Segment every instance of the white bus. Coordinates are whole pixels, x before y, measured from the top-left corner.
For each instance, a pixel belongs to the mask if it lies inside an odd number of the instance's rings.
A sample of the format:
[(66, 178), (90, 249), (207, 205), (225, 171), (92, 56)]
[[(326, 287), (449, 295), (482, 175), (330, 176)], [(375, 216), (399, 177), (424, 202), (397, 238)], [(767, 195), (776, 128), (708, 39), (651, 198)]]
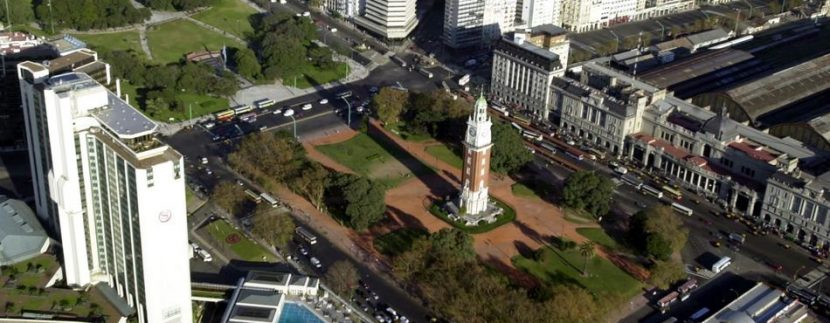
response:
[(712, 265), (711, 270), (712, 272), (717, 273), (716, 274), (720, 272), (730, 265), (732, 260), (730, 257), (722, 257), (722, 258)]
[(245, 194), (249, 196), (255, 203), (259, 203), (262, 201), (262, 197), (260, 195), (253, 191), (249, 189), (247, 189), (246, 191), (245, 189)]
[(249, 105), (238, 107), (233, 109), (236, 115), (240, 115), (245, 113), (253, 111), (253, 107)]
[(687, 216), (692, 216), (694, 211), (689, 208), (675, 202), (671, 203), (671, 207), (674, 211)]
[(296, 235), (303, 240), (308, 243), (312, 245), (317, 243), (317, 237), (310, 233), (309, 231), (302, 227), (297, 227), (295, 230)]
[(257, 109), (261, 109), (270, 107), (276, 104), (276, 101), (272, 99), (262, 99), (255, 102), (255, 105)]
[(549, 151), (549, 153), (554, 154), (556, 153), (557, 149), (552, 144), (545, 142), (543, 142), (539, 145), (543, 148)]
[(541, 141), (543, 138), (544, 137), (540, 134), (535, 132), (524, 130), (522, 133), (523, 137), (533, 141)]
[(622, 180), (630, 185), (634, 186), (638, 190), (642, 187), (643, 183), (636, 175), (630, 174), (623, 174), (625, 175), (621, 176)]
[(268, 203), (273, 207), (277, 207), (278, 205), (278, 201), (267, 193), (261, 193), (260, 195), (263, 200), (264, 200)]
[(656, 197), (659, 199), (663, 197), (663, 192), (655, 188), (648, 185), (642, 185), (641, 189), (643, 193), (647, 195), (651, 195)]

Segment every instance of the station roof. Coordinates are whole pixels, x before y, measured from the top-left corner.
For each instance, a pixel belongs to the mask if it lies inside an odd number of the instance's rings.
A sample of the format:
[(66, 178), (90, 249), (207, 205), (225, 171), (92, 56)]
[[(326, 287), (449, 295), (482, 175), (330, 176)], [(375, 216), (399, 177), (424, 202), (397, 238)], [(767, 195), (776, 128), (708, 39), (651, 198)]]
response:
[(814, 59), (731, 89), (724, 93), (735, 102), (740, 109), (754, 122), (761, 116), (777, 109), (824, 91), (830, 89), (830, 53)]
[(0, 265), (7, 265), (17, 263), (40, 255), (48, 242), (49, 238), (39, 222), (33, 211), (22, 201), (10, 199), (5, 196), (0, 196)]
[(677, 84), (702, 76), (745, 61), (752, 59), (754, 56), (748, 52), (731, 49), (723, 49), (719, 50), (708, 51), (681, 59), (675, 62), (663, 65), (640, 75), (639, 79), (662, 89), (665, 89)]

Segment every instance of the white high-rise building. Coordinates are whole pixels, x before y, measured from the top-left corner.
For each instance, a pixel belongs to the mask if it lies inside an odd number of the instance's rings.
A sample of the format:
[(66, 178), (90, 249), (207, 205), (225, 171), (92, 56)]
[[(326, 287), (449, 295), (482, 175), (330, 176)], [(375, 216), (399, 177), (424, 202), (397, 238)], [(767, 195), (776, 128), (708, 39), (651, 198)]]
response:
[(520, 0), (517, 6), (517, 23), (521, 23), (521, 26), (516, 26), (517, 31), (519, 27), (532, 28), (541, 25), (551, 24), (556, 25), (560, 25), (560, 8), (562, 4), (560, 0)]
[(327, 0), (323, 3), (324, 9), (332, 13), (335, 13), (347, 18), (354, 17), (359, 15), (363, 12), (363, 8), (366, 2), (361, 0)]
[(49, 219), (60, 236), (65, 283), (80, 289), (100, 282), (110, 286), (135, 310), (139, 322), (192, 322), (183, 159), (181, 155), (155, 138), (158, 126), (85, 73), (66, 71), (67, 63), (77, 72), (90, 62), (66, 62), (63, 57), (42, 63), (22, 62), (18, 68), (37, 212), (41, 218)]
[(512, 31), (515, 25), (516, 13), (516, 0), (446, 0), (445, 4), (443, 40), (447, 46), (458, 49), (463, 48), (489, 45), (493, 41), (500, 39), (501, 34)]
[(407, 37), (414, 29), (417, 25), (418, 21), (416, 15), (416, 0), (366, 0), (362, 15), (354, 19), (356, 24), (366, 29), (387, 39), (402, 39)]

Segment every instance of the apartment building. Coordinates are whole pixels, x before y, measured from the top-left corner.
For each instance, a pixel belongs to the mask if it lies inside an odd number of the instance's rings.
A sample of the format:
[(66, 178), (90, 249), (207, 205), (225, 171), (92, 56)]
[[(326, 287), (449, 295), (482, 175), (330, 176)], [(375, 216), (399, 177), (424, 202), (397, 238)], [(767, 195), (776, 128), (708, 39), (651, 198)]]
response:
[[(802, 242), (826, 249), (830, 249), (830, 222), (828, 218), (830, 207), (830, 172), (824, 167), (813, 170), (798, 170), (790, 172), (778, 172), (769, 177), (766, 187), (761, 215), (763, 221)], [(824, 159), (824, 163), (830, 162)]]
[[(81, 71), (98, 61), (71, 60), (67, 56), (41, 63), (27, 61), (18, 65), (18, 71), (35, 196), (35, 206), (37, 215), (57, 232), (61, 243), (64, 280), (71, 287), (82, 288), (101, 283), (109, 286), (135, 311), (139, 322), (192, 322), (183, 158), (179, 153), (156, 139), (158, 125), (121, 99), (88, 74)], [(94, 55), (93, 51), (83, 50), (84, 55)]]
[(366, 2), (365, 0), (326, 0), (323, 4), (324, 9), (331, 13), (335, 13), (341, 16), (348, 18), (355, 17), (363, 13), (365, 8)]
[(778, 172), (792, 172), (797, 168), (799, 161), (815, 157), (815, 152), (793, 138), (779, 138), (739, 123), (729, 118), (725, 110), (714, 112), (679, 99), (661, 89), (654, 87), (597, 62), (589, 62), (582, 66), (579, 80), (557, 79), (551, 88), (555, 101), (554, 108), (561, 109), (560, 128), (581, 138), (590, 145), (619, 157), (632, 160), (654, 173), (670, 179), (676, 184), (721, 201), (724, 206), (747, 215), (757, 215), (760, 211), (767, 179)]
[(683, 11), (695, 9), (694, 1), (690, 0), (575, 0), (562, 0), (561, 21), (562, 27), (573, 32), (583, 32), (600, 29), (607, 26), (630, 21), (641, 20)]
[[(390, 40), (401, 39), (406, 38), (414, 29), (417, 25), (418, 21), (416, 15), (416, 0), (366, 0), (364, 9), (358, 1), (358, 11), (361, 15), (355, 18), (354, 21), (357, 25), (364, 28), (373, 33)], [(344, 7), (348, 8), (348, 4)]]
[(567, 65), (568, 55), (570, 44), (565, 30), (553, 25), (542, 25), (535, 28), (516, 32), (504, 37), (495, 44), (491, 82), (491, 96), (497, 101), (510, 106), (516, 109), (523, 110), (538, 118), (548, 119), (551, 111), (551, 93), (549, 89), (555, 77), (563, 75)]
[(443, 35), (443, 43), (451, 48), (458, 49), (485, 46), (489, 46), (500, 38), (502, 34), (512, 31), (515, 25), (517, 0), (446, 0), (445, 5)]

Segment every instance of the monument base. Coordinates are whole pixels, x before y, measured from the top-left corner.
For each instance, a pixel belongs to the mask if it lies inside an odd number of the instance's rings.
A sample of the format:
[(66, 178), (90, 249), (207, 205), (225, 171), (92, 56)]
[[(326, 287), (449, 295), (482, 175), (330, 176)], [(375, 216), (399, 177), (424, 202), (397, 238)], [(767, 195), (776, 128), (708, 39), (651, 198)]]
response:
[(457, 199), (451, 199), (442, 206), (447, 213), (447, 215), (450, 220), (464, 223), (467, 226), (475, 226), (487, 223), (494, 223), (499, 215), (503, 214), (504, 209), (500, 207), (492, 200), (488, 200), (487, 207), (485, 210), (476, 214), (467, 214), (469, 213), (460, 214), (460, 210)]

